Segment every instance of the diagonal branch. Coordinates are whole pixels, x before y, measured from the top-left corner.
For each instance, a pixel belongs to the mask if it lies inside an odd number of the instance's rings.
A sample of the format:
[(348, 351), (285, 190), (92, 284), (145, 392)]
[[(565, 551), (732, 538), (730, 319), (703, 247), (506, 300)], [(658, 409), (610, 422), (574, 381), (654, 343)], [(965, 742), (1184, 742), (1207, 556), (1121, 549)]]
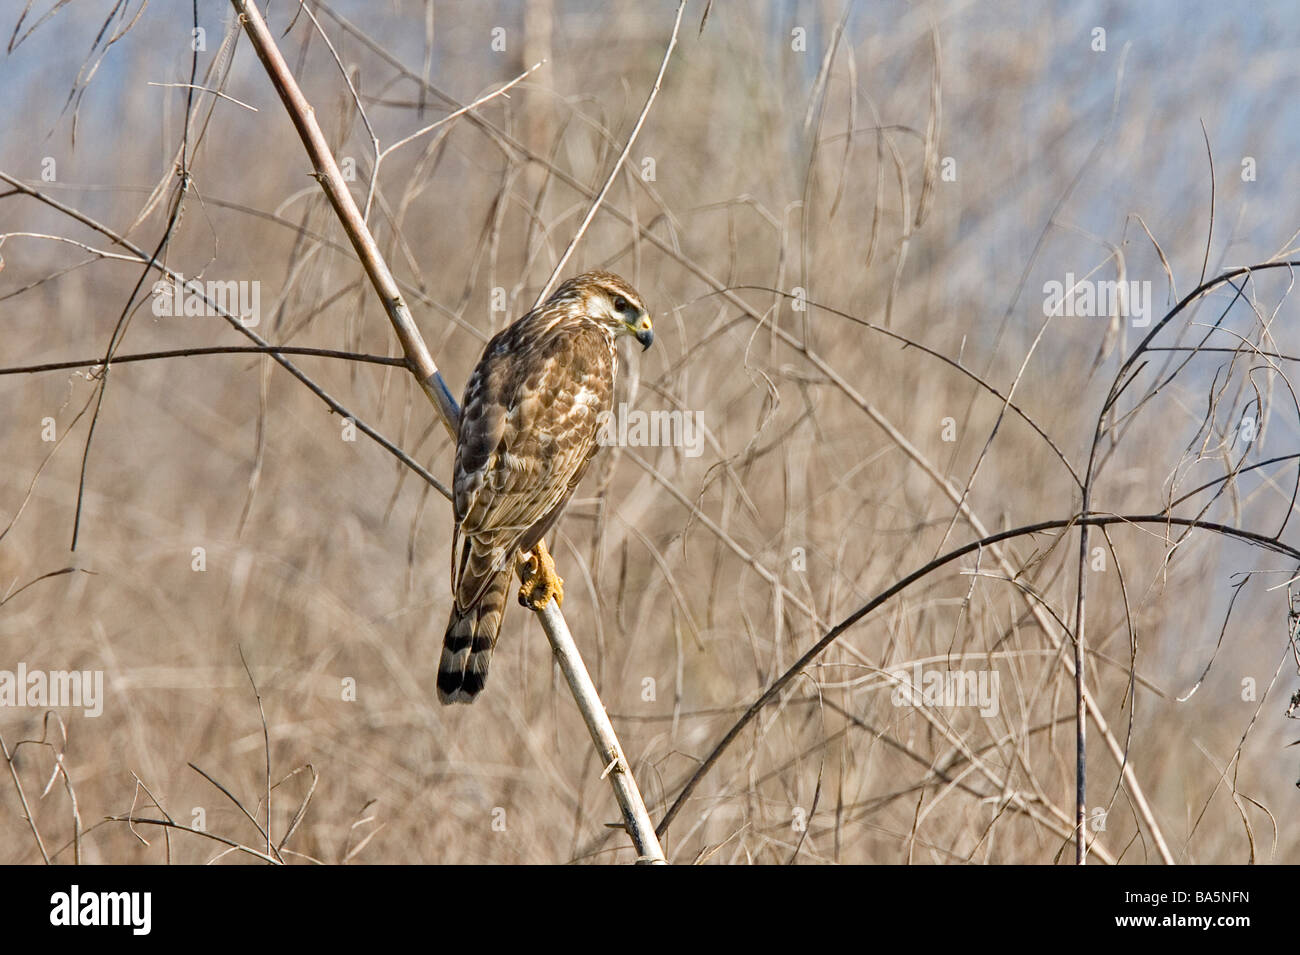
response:
[(459, 413), (456, 400), (447, 388), (419, 331), (391, 272), (347, 187), (344, 179), (316, 118), (315, 111), (299, 88), (261, 15), (250, 0), (232, 0), (241, 22), (300, 136), (314, 167), (313, 176), (320, 184), (382, 302), (397, 335), (411, 371), (435, 407), (452, 438), (456, 438)]
[(939, 556), (891, 585), (832, 628), (800, 657), (758, 697), (732, 726), (689, 778), (658, 825), (657, 831), (663, 835), (702, 779), (713, 767), (731, 744), (766, 705), (777, 698), (796, 676), (852, 626), (895, 596), (934, 571), (963, 557), (1004, 541), (1050, 531), (1067, 531), (1073, 527), (1153, 524), (1159, 526), (1173, 525), (1206, 530), (1300, 560), (1300, 551), (1273, 538), (1229, 525), (1163, 514), (1143, 515), (1111, 515), (1095, 513), (1044, 521), (987, 535)]
[[(391, 273), (347, 186), (317, 121), (314, 110), (300, 90), (271, 33), (252, 0), (231, 0), (255, 49), (294, 124), (313, 163), (314, 174), (333, 207), (366, 272), (379, 295), (403, 349), (409, 367), (453, 438), (457, 436), (460, 408), (442, 378)], [(640, 861), (664, 864), (663, 852), (627, 760), (558, 605), (553, 600), (537, 614), (583, 716), (621, 808), (625, 826), (636, 847)], [(676, 41), (681, 15), (680, 7), (663, 67)], [(637, 125), (638, 131), (653, 100), (653, 92)], [(595, 203), (591, 211), (593, 216), (600, 202)]]

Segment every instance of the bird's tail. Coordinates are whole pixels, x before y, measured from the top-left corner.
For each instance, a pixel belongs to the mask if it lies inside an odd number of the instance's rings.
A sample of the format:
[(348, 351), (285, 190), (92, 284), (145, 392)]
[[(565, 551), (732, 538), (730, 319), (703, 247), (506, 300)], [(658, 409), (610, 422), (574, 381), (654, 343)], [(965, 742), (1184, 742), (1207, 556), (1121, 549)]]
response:
[(479, 598), (463, 609), (454, 601), (446, 632), (437, 675), (437, 695), (441, 703), (472, 703), (485, 685), (491, 656), (501, 627), (512, 570), (508, 568), (494, 574)]

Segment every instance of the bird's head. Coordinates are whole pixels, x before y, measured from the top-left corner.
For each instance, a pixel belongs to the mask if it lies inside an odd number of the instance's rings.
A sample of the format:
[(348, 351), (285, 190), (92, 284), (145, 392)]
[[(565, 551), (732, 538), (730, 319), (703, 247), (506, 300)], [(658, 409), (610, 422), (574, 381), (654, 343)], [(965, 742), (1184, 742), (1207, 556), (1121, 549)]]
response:
[(567, 296), (580, 300), (586, 316), (610, 330), (616, 336), (631, 335), (641, 344), (643, 351), (652, 344), (654, 337), (651, 318), (640, 296), (624, 279), (610, 272), (592, 271), (568, 280), (556, 292), (554, 297)]

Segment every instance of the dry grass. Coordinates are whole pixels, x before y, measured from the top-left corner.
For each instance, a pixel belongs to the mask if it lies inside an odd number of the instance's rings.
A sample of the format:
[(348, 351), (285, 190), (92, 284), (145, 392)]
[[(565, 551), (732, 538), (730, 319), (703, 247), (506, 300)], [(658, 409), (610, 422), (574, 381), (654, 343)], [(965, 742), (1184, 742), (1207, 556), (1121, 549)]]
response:
[[(708, 430), (699, 458), (672, 446), (607, 449), (570, 508), (553, 551), (567, 584), (565, 610), (657, 821), (744, 709), (827, 631), (910, 571), (989, 532), (1077, 515), (1082, 474), (1108, 388), (1149, 327), (1044, 313), (1043, 283), (1077, 277), (1150, 281), (1154, 323), (1205, 274), (1296, 256), (1294, 60), (1272, 40), (1288, 11), (1268, 3), (1244, 32), (1216, 30), (1213, 8), (1174, 23), (1106, 7), (1048, 11), (1004, 3), (853, 8), (837, 40), (842, 6), (799, 4), (753, 16), (716, 3), (701, 34), (697, 7), (630, 163), (568, 268), (609, 267), (631, 279), (656, 312), (657, 346), (631, 362), (619, 388), (635, 408), (691, 410)], [(88, 375), (127, 312), (120, 353), (243, 343), (219, 319), (152, 316), (141, 266), (21, 233), (44, 233), (119, 253), (107, 240), (27, 196), (0, 197), (0, 307), (6, 368), (85, 358), (85, 369), (1, 376), (0, 669), (102, 669), (104, 714), (0, 708), (0, 737), (16, 758), (0, 779), (0, 862), (194, 862), (256, 858), (198, 835), (104, 818), (172, 819), (286, 862), (629, 862), (614, 803), (536, 621), (511, 611), (486, 693), (473, 708), (439, 708), (431, 687), (447, 611), (449, 511), (440, 495), (364, 435), (345, 442), (339, 417), (267, 358), (221, 354), (146, 361)], [(942, 566), (851, 627), (740, 734), (675, 816), (664, 845), (673, 862), (1068, 862), (1074, 804), (1074, 685), (1067, 667), (1075, 607), (1078, 530), (1018, 538)], [(464, 381), (487, 336), (531, 305), (626, 138), (661, 59), (673, 10), (643, 3), (559, 4), (548, 36), (542, 4), (435, 6), (430, 40), (423, 3), (313, 5), (383, 149), (545, 59), (518, 87), (383, 159), (370, 222), (453, 391)], [(224, 63), (225, 6), (201, 4), (207, 44), (192, 80), (188, 11), (155, 4), (113, 45), (136, 3), (44, 22), (0, 60), (11, 106), (0, 170), (154, 248), (169, 229), (189, 92), (149, 82), (217, 87), (238, 102), (195, 94), (185, 156), (191, 184), (164, 259), (187, 276), (261, 282), (261, 335), (275, 342), (394, 356), (397, 344), (246, 41)], [(1149, 525), (1092, 529), (1088, 576), (1086, 681), (1177, 862), (1300, 861), (1293, 725), (1283, 718), (1297, 679), (1288, 600), (1296, 558), (1205, 530)], [(1244, 468), (1296, 452), (1300, 412), (1287, 380), (1300, 349), (1287, 268), (1219, 288), (1172, 320), (1152, 344), (1235, 350), (1149, 353), (1100, 445), (1091, 505), (1104, 514), (1155, 514), (1204, 483), (1172, 513), (1246, 529), (1294, 547), (1295, 460)], [(445, 481), (451, 446), (410, 376), (395, 368), (304, 356), (294, 361), (351, 411)], [(279, 3), (270, 23), (364, 202), (374, 147), (343, 74), (310, 20)], [(1088, 808), (1106, 815), (1091, 858), (1159, 862), (1152, 834), (1097, 727), (1089, 726)], [(996, 671), (998, 711), (901, 705), (890, 673), (919, 663), (929, 672)], [(69, 553), (88, 429), (101, 394), (75, 552)], [(795, 287), (826, 309), (793, 310)], [(1095, 26), (1107, 28), (1107, 52), (1089, 49)], [(62, 443), (41, 440), (49, 416)]]

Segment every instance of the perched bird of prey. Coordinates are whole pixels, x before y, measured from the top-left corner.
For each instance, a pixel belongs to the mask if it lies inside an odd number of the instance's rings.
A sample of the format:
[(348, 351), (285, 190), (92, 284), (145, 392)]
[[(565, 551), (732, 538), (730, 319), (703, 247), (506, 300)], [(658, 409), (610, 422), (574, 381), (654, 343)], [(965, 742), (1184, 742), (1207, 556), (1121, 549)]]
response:
[(454, 526), (451, 572), (452, 606), (437, 676), (437, 694), (441, 703), (472, 702), (483, 688), (505, 610), (507, 592), (516, 561), (523, 561), (520, 603), (535, 610), (563, 597), (562, 582), (542, 540), (560, 516), (597, 449), (598, 415), (612, 410), (617, 362), (616, 338), (630, 334), (646, 349), (653, 341), (652, 323), (640, 296), (625, 280), (609, 272), (591, 271), (566, 281), (546, 301), (491, 338), (467, 383), (462, 403), (453, 479)]

